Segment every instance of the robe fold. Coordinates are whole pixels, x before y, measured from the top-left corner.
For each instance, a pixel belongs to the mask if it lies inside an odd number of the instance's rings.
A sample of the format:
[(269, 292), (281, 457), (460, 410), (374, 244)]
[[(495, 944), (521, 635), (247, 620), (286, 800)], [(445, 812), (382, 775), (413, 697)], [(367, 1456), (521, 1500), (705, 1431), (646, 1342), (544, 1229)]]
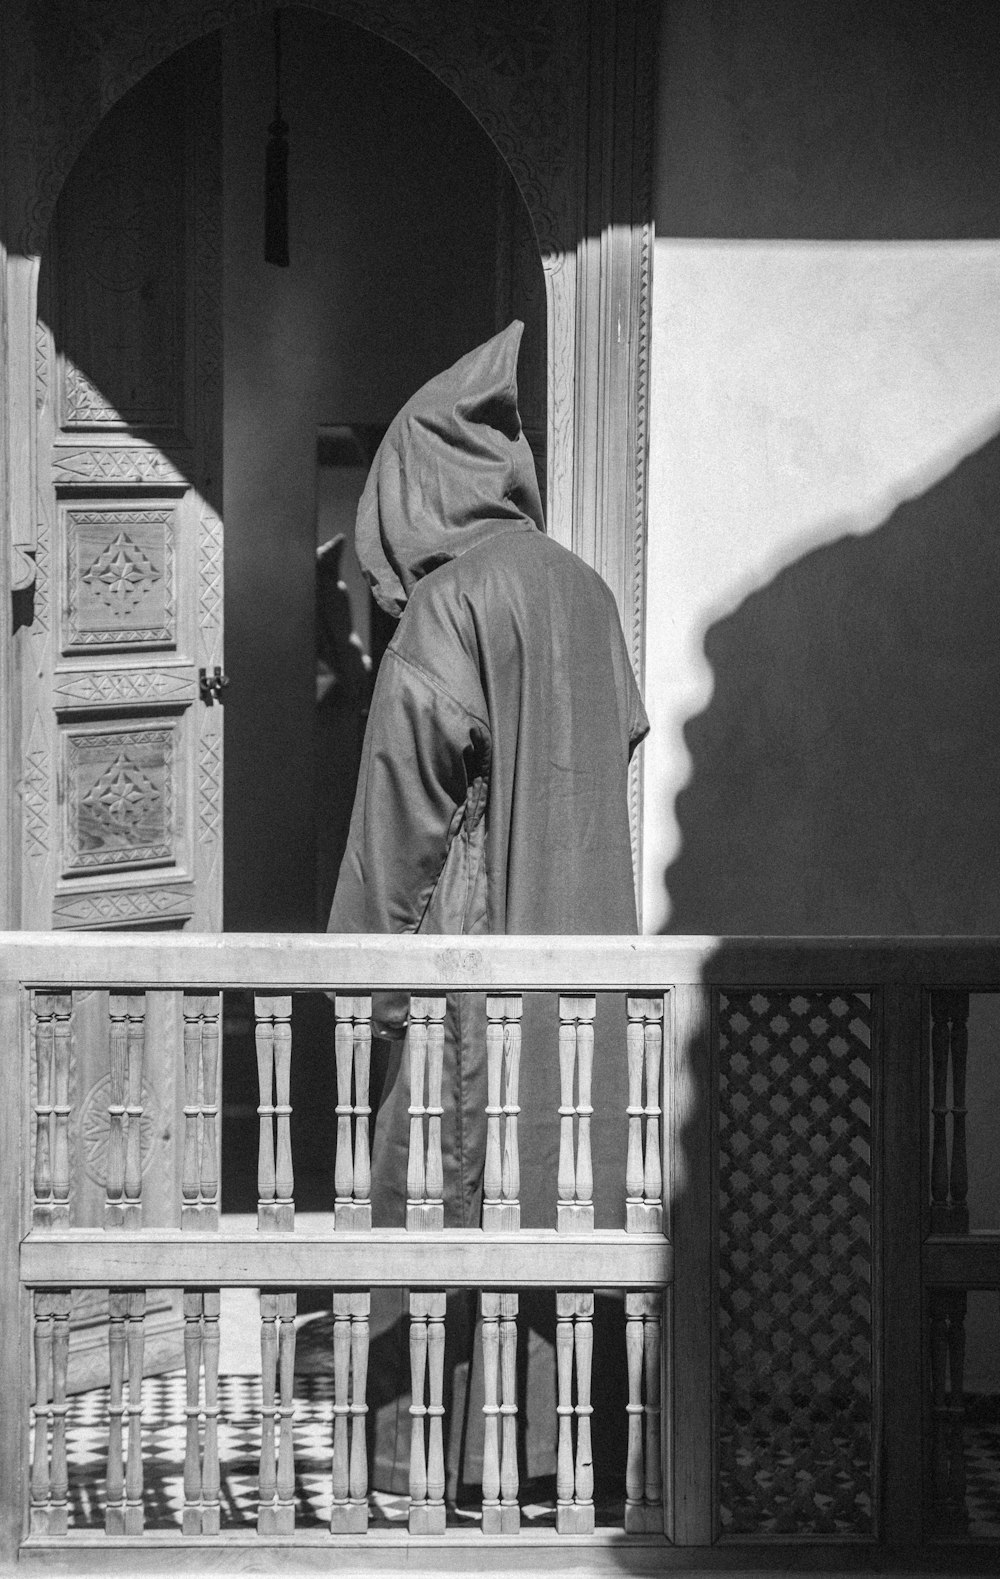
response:
[[(356, 552), (377, 600), (400, 619), (376, 680), (348, 841), (328, 926), (335, 932), (622, 934), (637, 930), (626, 791), (629, 756), (648, 728), (611, 591), (593, 569), (545, 534), (533, 459), (517, 413), (516, 366), (522, 327), (517, 321), (416, 392), (391, 425), (375, 458), (358, 513)], [(445, 1026), (443, 1149), (446, 1226), (478, 1226), (486, 1136), (485, 1004), (480, 994), (450, 997)], [(555, 1227), (559, 1089), (557, 1009), (551, 998), (536, 994), (525, 998), (520, 1081), (521, 1222), (526, 1226)], [(372, 1142), (373, 1221), (378, 1228), (405, 1221), (409, 1089), (405, 997), (382, 994), (375, 1000), (375, 1033), (392, 1038)], [(593, 1148), (597, 1226), (623, 1226), (627, 1088), (623, 1006), (601, 1001), (595, 1035)], [(406, 1490), (408, 1372), (402, 1304), (385, 1296), (373, 1306), (373, 1341), (379, 1346), (383, 1398), (376, 1401), (374, 1484), (388, 1490)], [(475, 1482), (477, 1467), (475, 1409), (453, 1441), (451, 1484)], [(550, 1427), (539, 1422), (537, 1449), (521, 1440), (528, 1474), (546, 1475), (554, 1470), (555, 1414)], [(390, 1358), (398, 1327), (398, 1386)], [(535, 1369), (552, 1369), (533, 1344)]]

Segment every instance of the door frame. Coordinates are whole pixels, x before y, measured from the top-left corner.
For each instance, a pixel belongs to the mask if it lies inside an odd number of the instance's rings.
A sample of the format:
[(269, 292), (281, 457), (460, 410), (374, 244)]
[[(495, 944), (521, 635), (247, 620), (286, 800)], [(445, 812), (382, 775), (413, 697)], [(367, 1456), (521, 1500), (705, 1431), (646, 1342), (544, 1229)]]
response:
[[(409, 0), (306, 0), (312, 8), (367, 28), (410, 53), (457, 95), (484, 128), (509, 166), (532, 218), (546, 281), (548, 356), (548, 531), (599, 570), (616, 597), (633, 666), (643, 681), (650, 320), (653, 235), (651, 212), (652, 126), (658, 4), (645, 0), (509, 0), (487, 10), (450, 0), (415, 18)], [(38, 0), (7, 0), (0, 163), (6, 174), (0, 254), (0, 342), (6, 349), (0, 387), (5, 552), (0, 555), (0, 706), (5, 714), (0, 762), (0, 926), (20, 925), (21, 768), (10, 593), (29, 593), (35, 574), (35, 350), (38, 268), (47, 229), (62, 183), (90, 134), (117, 99), (170, 54), (203, 35), (266, 10), (259, 0), (165, 0), (152, 27), (143, 7), (80, 16), (74, 27), (47, 28)], [(641, 873), (641, 777), (634, 761), (628, 786), (634, 865)]]

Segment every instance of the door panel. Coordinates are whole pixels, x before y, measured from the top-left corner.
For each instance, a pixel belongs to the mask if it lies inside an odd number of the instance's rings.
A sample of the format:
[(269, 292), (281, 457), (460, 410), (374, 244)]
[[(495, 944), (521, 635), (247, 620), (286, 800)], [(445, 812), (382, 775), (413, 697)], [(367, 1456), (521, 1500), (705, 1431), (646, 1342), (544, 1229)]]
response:
[(32, 927), (188, 926), (211, 931), (221, 925), (222, 706), (202, 699), (198, 671), (222, 666), (220, 147), (218, 54), (210, 42), (180, 53), (112, 110), (73, 169), (59, 201), (40, 280), (37, 354), (39, 555), (33, 619), (24, 636), (30, 655), (23, 667), (23, 926)]

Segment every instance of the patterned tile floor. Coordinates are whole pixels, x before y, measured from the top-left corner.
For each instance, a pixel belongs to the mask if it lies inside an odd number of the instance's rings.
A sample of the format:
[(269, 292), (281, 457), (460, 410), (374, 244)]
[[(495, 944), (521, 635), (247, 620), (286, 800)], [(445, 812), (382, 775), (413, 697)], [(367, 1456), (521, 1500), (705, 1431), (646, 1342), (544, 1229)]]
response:
[[(179, 1529), (183, 1504), (183, 1468), (185, 1445), (185, 1382), (182, 1372), (142, 1380), (142, 1429), (146, 1529)], [(219, 1384), (220, 1517), (222, 1529), (253, 1528), (256, 1524), (261, 1392), (259, 1378), (243, 1375), (222, 1375)], [(333, 1378), (322, 1375), (296, 1375), (294, 1431), (296, 1474), (296, 1525), (303, 1528), (328, 1526), (331, 1506), (330, 1474), (333, 1410)], [(108, 1437), (108, 1389), (99, 1388), (71, 1397), (67, 1413), (67, 1443), (71, 1529), (103, 1528)], [(536, 1528), (555, 1525), (554, 1487), (529, 1485), (522, 1490), (522, 1520)], [(398, 1527), (407, 1520), (409, 1499), (375, 1492), (370, 1498), (371, 1527)], [(481, 1520), (478, 1506), (449, 1508), (449, 1524), (460, 1527), (475, 1525)], [(621, 1507), (597, 1508), (598, 1525), (621, 1524)]]

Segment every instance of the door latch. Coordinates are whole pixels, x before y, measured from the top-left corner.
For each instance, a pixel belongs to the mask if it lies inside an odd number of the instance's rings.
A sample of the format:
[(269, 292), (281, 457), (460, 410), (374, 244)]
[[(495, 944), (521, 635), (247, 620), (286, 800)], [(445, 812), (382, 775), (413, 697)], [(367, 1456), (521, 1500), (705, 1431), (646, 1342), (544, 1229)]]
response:
[(210, 675), (205, 668), (200, 668), (198, 673), (200, 697), (205, 704), (211, 706), (215, 702), (222, 703), (222, 692), (230, 683), (229, 677), (222, 672), (218, 664)]

